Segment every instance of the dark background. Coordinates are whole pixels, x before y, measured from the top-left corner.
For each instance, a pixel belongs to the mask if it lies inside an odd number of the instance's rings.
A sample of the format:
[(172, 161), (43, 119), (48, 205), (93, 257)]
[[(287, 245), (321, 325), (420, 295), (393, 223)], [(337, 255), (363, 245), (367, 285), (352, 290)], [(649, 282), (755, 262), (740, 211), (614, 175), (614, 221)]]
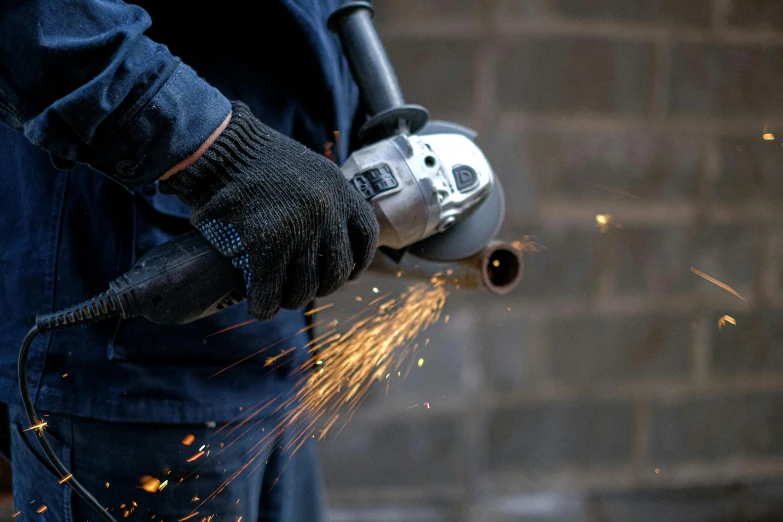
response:
[[(505, 298), (456, 292), (449, 298), (450, 323), (429, 334), (433, 343), (420, 352), (426, 363), (388, 393), (380, 385), (345, 430), (322, 445), (334, 521), (678, 521), (783, 520), (783, 206), (783, 0), (377, 0), (376, 20), (409, 101), (426, 105), (434, 116), (473, 126), (506, 188), (508, 214), (503, 237), (517, 240), (532, 235), (543, 250), (528, 255), (525, 278), (517, 292)], [(747, 303), (692, 274), (692, 266), (734, 287)], [(610, 214), (615, 225), (601, 233), (595, 215)], [(724, 313), (736, 318), (737, 326), (717, 327)], [(378, 278), (371, 283), (388, 289), (392, 283)], [(407, 408), (431, 400), (431, 409)]]

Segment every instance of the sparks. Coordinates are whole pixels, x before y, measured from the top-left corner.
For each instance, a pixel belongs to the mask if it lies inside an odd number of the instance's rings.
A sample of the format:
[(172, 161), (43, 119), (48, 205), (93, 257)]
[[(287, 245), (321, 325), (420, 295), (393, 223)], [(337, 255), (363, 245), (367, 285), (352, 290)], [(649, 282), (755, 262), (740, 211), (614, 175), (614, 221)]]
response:
[[(341, 429), (346, 425), (374, 383), (395, 372), (400, 376), (402, 371), (407, 375), (416, 360), (412, 356), (419, 346), (415, 341), (419, 334), (440, 320), (448, 292), (441, 283), (436, 281), (429, 284), (418, 284), (410, 287), (399, 296), (380, 295), (368, 305), (368, 313), (357, 314), (349, 318), (349, 327), (343, 333), (333, 329), (318, 336), (307, 344), (307, 348), (319, 363), (317, 372), (313, 372), (313, 359), (309, 359), (294, 370), (293, 376), (297, 379), (293, 395), (277, 406), (283, 413), (276, 427), (267, 431), (247, 452), (247, 461), (238, 469), (229, 475), (220, 486), (202, 500), (197, 509), (224, 491), (232, 481), (245, 472), (252, 473), (268, 459), (270, 448), (275, 447), (283, 432), (292, 434), (282, 448), (285, 453), (294, 453), (317, 432), (318, 438), (322, 440), (337, 423)], [(251, 425), (239, 437), (253, 429)], [(227, 450), (232, 442), (225, 445)]]
[(657, 474), (660, 474), (660, 470), (659, 468), (655, 468), (654, 472)]
[(264, 367), (268, 367), (273, 365), (279, 360), (297, 349), (297, 346), (293, 346), (289, 348), (282, 351), (276, 355), (271, 357), (267, 357), (264, 364)]
[(69, 474), (67, 475), (59, 480), (58, 479), (58, 484), (63, 484), (72, 478), (73, 478), (73, 474)]
[(37, 423), (22, 431), (26, 431), (37, 430), (35, 431), (41, 430), (41, 432), (44, 428), (44, 427), (48, 425), (46, 421), (44, 420)]
[(13, 514), (11, 518), (16, 518), (20, 513), (21, 515), (21, 511), (17, 511), (17, 512)]
[(611, 214), (599, 214), (594, 217), (601, 233), (605, 233), (609, 228), (611, 226), (616, 226), (614, 223), (613, 218)]
[[(393, 372), (399, 372), (405, 358), (419, 346), (412, 343), (420, 333), (440, 319), (447, 292), (441, 284), (427, 285), (422, 284), (411, 287), (398, 298), (386, 298), (375, 303), (377, 313), (360, 318), (344, 333), (327, 337), (310, 347), (311, 351), (318, 354), (318, 361), (322, 361), (320, 368), (328, 371), (311, 374), (309, 364), (303, 365), (298, 372), (303, 375), (297, 390), (293, 408), (285, 424), (306, 422), (308, 432), (318, 418), (326, 420), (325, 427), (318, 437), (323, 438), (330, 427), (337, 421), (342, 407), (347, 407), (350, 413), (358, 407), (372, 383), (383, 380)], [(309, 434), (303, 432), (292, 445), (300, 445)]]
[(46, 512), (48, 509), (49, 508), (45, 505), (43, 505), (36, 510), (39, 514)]
[(528, 252), (534, 253), (539, 252), (544, 248), (534, 241), (535, 236), (525, 235), (522, 240), (516, 240), (512, 241), (512, 246), (523, 253)]
[(764, 133), (763, 136), (762, 136), (765, 141), (771, 141), (775, 140), (775, 137), (773, 133), (772, 133), (766, 132), (768, 133)]
[(741, 296), (738, 292), (728, 285), (708, 275), (691, 266), (690, 271), (695, 274), (710, 282), (744, 301), (748, 300)]
[(424, 359), (423, 358), (419, 358), (417, 362), (417, 366), (420, 367), (422, 367), (424, 363)]
[(736, 325), (736, 320), (732, 317), (728, 315), (723, 315), (718, 321), (718, 325), (719, 329), (721, 329), (728, 323), (734, 325)]
[(330, 303), (308, 311), (303, 315), (308, 316), (310, 316), (315, 314), (321, 311), (331, 308), (334, 304), (335, 303)]
[(602, 191), (638, 200), (641, 200), (642, 198), (624, 190), (614, 187), (593, 182), (582, 178), (575, 177), (570, 179), (574, 180), (573, 181)]
[(238, 328), (257, 321), (257, 319), (252, 319), (230, 326), (208, 335), (204, 337), (204, 339)]
[(195, 440), (195, 436), (192, 434), (188, 434), (182, 441), (182, 445), (188, 446), (192, 445)]
[(197, 453), (186, 460), (188, 463), (192, 462), (203, 456), (206, 453), (202, 450)]
[(198, 515), (198, 512), (194, 512), (178, 520), (177, 522), (183, 522), (192, 518), (193, 518)]
[[(297, 335), (293, 335), (279, 340), (269, 345), (262, 348), (256, 352), (245, 357), (237, 361), (213, 374), (208, 378), (210, 379), (217, 376), (246, 361), (254, 357), (275, 346), (288, 341)], [(214, 428), (216, 425), (213, 420), (206, 423), (207, 427)]]
[(168, 480), (164, 480), (160, 485), (158, 488), (158, 491), (161, 491), (167, 486), (169, 482)]
[[(140, 482), (143, 489), (148, 492), (153, 493), (159, 491), (162, 482), (158, 479), (147, 475), (145, 475), (140, 478)], [(107, 485), (108, 488), (108, 482)]]

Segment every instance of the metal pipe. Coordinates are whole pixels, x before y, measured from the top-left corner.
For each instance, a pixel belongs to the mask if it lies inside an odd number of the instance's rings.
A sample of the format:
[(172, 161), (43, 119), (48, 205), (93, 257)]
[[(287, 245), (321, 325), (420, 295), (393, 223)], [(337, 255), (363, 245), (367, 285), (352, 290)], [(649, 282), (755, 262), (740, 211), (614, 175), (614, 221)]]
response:
[(500, 295), (508, 294), (519, 284), (523, 273), (523, 259), (521, 251), (508, 242), (495, 240), (479, 253), (466, 259), (450, 263), (440, 263), (424, 260), (408, 255), (403, 256), (400, 262), (396, 262), (381, 252), (377, 254), (369, 269), (375, 272), (413, 279), (426, 280), (437, 280), (454, 287), (485, 290)]

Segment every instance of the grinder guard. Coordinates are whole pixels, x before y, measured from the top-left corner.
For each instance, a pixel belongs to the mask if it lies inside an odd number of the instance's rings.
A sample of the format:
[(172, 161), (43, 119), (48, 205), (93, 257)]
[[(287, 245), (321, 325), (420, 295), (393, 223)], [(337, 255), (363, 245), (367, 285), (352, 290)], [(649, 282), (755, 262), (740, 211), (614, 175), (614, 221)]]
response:
[[(372, 199), (382, 230), (386, 224), (387, 233), (380, 243), (385, 250), (397, 249), (394, 257), (400, 258), (406, 251), (424, 259), (438, 261), (452, 261), (467, 258), (480, 252), (494, 237), (501, 225), (504, 214), (504, 198), (502, 189), (487, 163), (490, 180), (467, 201), (458, 194), (449, 196), (444, 190), (445, 204), (441, 206), (434, 196), (435, 189), (427, 194), (428, 187), (439, 178), (413, 164), (397, 181), (402, 186), (406, 180), (419, 179), (422, 192), (419, 196), (412, 191), (408, 193), (396, 185), (390, 188), (381, 181), (382, 190), (398, 194), (400, 203), (391, 206), (376, 195), (372, 187), (365, 196)], [(473, 142), (477, 134), (472, 130), (457, 124), (441, 121), (429, 121), (426, 109), (417, 105), (406, 104), (395, 73), (372, 22), (373, 6), (369, 1), (350, 1), (332, 13), (327, 24), (339, 37), (354, 78), (362, 95), (362, 103), (368, 118), (359, 133), (361, 143), (371, 146), (396, 135), (424, 136), (439, 135), (460, 135)], [(368, 150), (364, 157), (351, 166), (352, 158), (342, 167), (349, 180), (371, 167), (366, 158)], [(487, 162), (480, 150), (476, 148), (480, 157), (478, 164)], [(392, 176), (391, 172), (378, 172), (375, 176)], [(365, 186), (370, 185), (363, 179), (358, 179)]]
[[(445, 231), (425, 239), (411, 246), (408, 250), (411, 254), (427, 260), (445, 262), (461, 260), (475, 255), (481, 251), (494, 239), (502, 224), (505, 213), (505, 198), (501, 183), (496, 175), (489, 194), (474, 212)], [(478, 134), (471, 129), (455, 123), (435, 120), (427, 123), (418, 134), (423, 135), (448, 132), (463, 135), (473, 142)]]

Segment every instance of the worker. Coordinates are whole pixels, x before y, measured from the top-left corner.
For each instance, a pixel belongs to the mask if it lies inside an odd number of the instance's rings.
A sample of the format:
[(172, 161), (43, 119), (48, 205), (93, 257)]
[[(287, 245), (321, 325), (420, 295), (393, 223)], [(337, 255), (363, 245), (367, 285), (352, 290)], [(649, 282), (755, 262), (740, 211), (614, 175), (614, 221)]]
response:
[[(293, 452), (285, 450), (292, 433), (278, 428), (281, 402), (293, 392), (297, 368), (308, 364), (310, 332), (304, 310), (315, 297), (332, 293), (368, 266), (376, 247), (379, 227), (369, 205), (347, 186), (336, 164), (322, 154), (328, 148), (338, 162), (347, 156), (359, 95), (337, 37), (327, 30), (327, 16), (342, 3), (337, 0), (276, 0), (253, 5), (231, 0), (206, 4), (145, 0), (133, 5), (117, 0), (16, 0), (0, 4), (0, 282), (0, 399), (8, 411), (0, 433), (12, 465), (14, 502), (22, 520), (82, 521), (99, 519), (65, 483), (53, 474), (21, 406), (15, 369), (18, 344), (37, 314), (52, 312), (96, 295), (151, 248), (195, 227), (242, 272), (247, 286), (248, 302), (187, 325), (167, 328), (142, 320), (112, 320), (38, 337), (30, 350), (29, 381), (34, 401), (56, 453), (72, 473), (118, 519), (175, 521), (191, 515), (201, 519), (322, 521), (323, 490), (313, 441)], [(274, 430), (271, 441), (258, 453), (258, 442)]]

